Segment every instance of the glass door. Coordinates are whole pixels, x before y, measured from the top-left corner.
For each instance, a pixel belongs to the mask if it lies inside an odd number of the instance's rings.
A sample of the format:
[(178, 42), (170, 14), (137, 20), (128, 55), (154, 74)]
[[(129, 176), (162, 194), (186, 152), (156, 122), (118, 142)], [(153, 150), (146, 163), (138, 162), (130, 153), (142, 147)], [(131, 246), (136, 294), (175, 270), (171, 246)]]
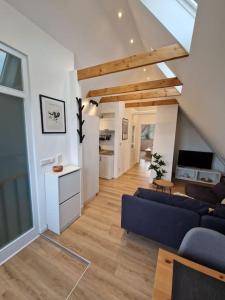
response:
[[(35, 212), (34, 191), (34, 182), (32, 182), (33, 167), (34, 165), (31, 153), (32, 144), (29, 136), (32, 134), (29, 114), (30, 110), (27, 83), (26, 57), (5, 46), (0, 44), (0, 264), (11, 256), (35, 238), (38, 234), (37, 220)], [(29, 130), (27, 124), (29, 123)]]

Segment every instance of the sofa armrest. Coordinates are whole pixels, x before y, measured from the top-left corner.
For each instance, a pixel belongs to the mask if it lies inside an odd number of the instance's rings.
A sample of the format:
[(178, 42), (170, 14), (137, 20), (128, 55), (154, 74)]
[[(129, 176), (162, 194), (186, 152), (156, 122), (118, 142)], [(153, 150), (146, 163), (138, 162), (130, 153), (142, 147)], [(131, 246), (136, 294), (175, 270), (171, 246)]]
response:
[(141, 198), (147, 199), (153, 201), (159, 201), (157, 200), (164, 198), (162, 199), (169, 200), (171, 198), (170, 194), (158, 191), (157, 191), (150, 189), (142, 188), (138, 188), (134, 195), (135, 196)]
[(204, 215), (206, 216), (202, 216), (201, 221), (201, 227), (202, 227), (214, 230), (223, 234), (225, 234), (225, 219), (209, 215)]
[(187, 231), (194, 227), (199, 226), (200, 218), (199, 214), (192, 211), (180, 208), (175, 207), (153, 201), (140, 198), (135, 196), (123, 195), (122, 200), (122, 205), (121, 224), (122, 228), (127, 230), (144, 236), (159, 242), (173, 248), (178, 249), (181, 242), (183, 238)]

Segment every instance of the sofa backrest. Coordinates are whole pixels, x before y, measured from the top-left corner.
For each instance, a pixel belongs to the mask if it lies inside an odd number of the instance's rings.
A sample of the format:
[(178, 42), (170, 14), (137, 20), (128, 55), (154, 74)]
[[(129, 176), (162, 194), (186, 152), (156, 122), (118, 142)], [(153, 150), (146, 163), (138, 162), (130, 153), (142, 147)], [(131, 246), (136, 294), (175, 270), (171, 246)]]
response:
[(202, 201), (197, 200), (186, 197), (174, 195), (169, 195), (171, 194), (151, 190), (140, 188), (138, 188), (134, 195), (138, 197), (161, 203), (163, 203), (167, 205), (178, 207), (196, 212), (201, 215), (209, 214), (208, 213), (210, 207), (211, 209), (211, 205)]
[(225, 197), (225, 183), (223, 182), (221, 182), (217, 184), (212, 188), (212, 190), (217, 197), (219, 201), (222, 201)]

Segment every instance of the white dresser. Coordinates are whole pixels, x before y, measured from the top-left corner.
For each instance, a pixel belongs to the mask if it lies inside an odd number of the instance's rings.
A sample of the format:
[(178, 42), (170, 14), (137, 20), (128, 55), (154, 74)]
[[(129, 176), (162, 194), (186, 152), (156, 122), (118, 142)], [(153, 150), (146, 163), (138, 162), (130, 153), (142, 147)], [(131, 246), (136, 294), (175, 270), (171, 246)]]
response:
[(81, 216), (81, 202), (80, 189), (81, 191), (80, 182), (80, 168), (70, 165), (72, 166), (65, 166), (63, 171), (56, 173), (52, 171), (46, 173), (45, 178), (46, 193), (47, 209), (47, 215), (48, 229), (58, 234), (59, 234), (72, 223)]

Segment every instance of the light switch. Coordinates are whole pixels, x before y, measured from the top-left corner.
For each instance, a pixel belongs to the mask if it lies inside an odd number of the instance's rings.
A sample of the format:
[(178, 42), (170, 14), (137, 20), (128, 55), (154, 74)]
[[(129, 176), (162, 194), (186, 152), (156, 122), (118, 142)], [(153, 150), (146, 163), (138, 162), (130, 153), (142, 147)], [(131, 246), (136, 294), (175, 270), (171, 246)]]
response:
[(60, 152), (60, 154), (57, 154), (56, 159), (58, 164), (61, 164), (63, 160), (63, 156)]
[(40, 161), (40, 165), (43, 166), (55, 163), (55, 161), (56, 161), (54, 157), (52, 158), (43, 159)]

